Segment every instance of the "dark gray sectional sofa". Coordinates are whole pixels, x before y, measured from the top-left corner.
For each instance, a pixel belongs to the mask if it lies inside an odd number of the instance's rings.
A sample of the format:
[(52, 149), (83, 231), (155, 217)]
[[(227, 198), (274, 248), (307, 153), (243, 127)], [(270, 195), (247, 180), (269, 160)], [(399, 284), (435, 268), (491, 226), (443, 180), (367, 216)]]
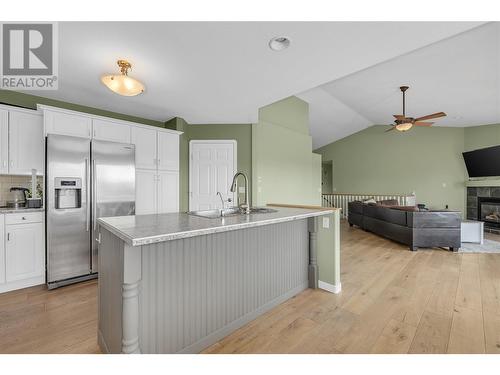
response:
[(454, 211), (414, 211), (409, 208), (384, 206), (379, 204), (368, 204), (358, 201), (348, 203), (348, 219), (350, 226), (355, 225), (363, 229), (409, 246), (411, 250), (417, 250), (418, 247), (430, 248), (431, 247), (447, 247), (454, 251), (458, 251), (461, 244), (460, 227), (461, 229), (461, 213)]

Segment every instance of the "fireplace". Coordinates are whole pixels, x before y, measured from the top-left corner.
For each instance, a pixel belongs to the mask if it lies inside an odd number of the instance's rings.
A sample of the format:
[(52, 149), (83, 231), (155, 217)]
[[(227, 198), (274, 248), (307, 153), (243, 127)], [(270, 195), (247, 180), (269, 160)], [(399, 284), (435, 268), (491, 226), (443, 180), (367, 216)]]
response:
[(478, 220), (485, 222), (485, 226), (492, 228), (500, 228), (500, 198), (488, 197), (478, 197)]
[(467, 187), (467, 219), (470, 220), (483, 221), (485, 231), (496, 233), (500, 233), (500, 186), (492, 186), (488, 187)]

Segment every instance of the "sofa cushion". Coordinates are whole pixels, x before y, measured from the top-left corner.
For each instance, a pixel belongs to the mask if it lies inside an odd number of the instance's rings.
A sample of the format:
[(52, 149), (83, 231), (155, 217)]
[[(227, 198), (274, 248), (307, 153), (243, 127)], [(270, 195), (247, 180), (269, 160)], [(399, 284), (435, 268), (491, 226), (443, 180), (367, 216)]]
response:
[(406, 226), (407, 224), (406, 212), (400, 210), (396, 210), (391, 208), (378, 205), (363, 205), (363, 214), (366, 216), (385, 221), (399, 225)]
[(395, 206), (399, 205), (399, 202), (395, 199), (390, 199), (386, 200), (383, 200), (375, 202), (380, 205), (387, 206)]
[(351, 212), (356, 213), (362, 215), (363, 213), (363, 203), (360, 201), (351, 201), (353, 202), (348, 202), (348, 209), (349, 215)]

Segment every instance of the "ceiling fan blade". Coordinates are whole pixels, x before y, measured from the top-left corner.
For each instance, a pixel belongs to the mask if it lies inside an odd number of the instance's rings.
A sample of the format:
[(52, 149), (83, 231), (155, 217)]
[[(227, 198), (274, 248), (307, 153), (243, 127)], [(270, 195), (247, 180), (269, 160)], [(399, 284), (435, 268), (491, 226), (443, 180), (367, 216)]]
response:
[(392, 125), (390, 126), (392, 127), (388, 129), (384, 132), (388, 132), (396, 129), (396, 126)]
[(433, 125), (435, 123), (433, 122), (423, 122), (419, 121), (421, 122), (416, 122), (412, 125), (416, 126), (420, 126), (429, 127)]
[(403, 115), (393, 115), (396, 119), (400, 120), (405, 118), (405, 116)]
[(446, 116), (446, 113), (442, 112), (437, 112), (439, 113), (436, 113), (420, 117), (415, 119), (415, 121), (427, 120), (437, 118)]

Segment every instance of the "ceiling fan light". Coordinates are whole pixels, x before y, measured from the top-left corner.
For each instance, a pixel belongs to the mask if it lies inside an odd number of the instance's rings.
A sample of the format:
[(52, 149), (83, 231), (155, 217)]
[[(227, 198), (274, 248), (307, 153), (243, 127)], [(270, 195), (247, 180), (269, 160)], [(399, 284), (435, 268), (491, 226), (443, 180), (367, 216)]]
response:
[(125, 96), (135, 96), (140, 94), (144, 92), (145, 88), (143, 84), (139, 81), (127, 75), (130, 64), (125, 61), (119, 60), (118, 64), (121, 68), (122, 74), (105, 75), (101, 77), (101, 82), (105, 85), (112, 91), (120, 95)]
[(409, 122), (405, 123), (397, 124), (396, 127), (397, 130), (403, 132), (407, 131), (411, 129), (413, 125), (411, 122)]

